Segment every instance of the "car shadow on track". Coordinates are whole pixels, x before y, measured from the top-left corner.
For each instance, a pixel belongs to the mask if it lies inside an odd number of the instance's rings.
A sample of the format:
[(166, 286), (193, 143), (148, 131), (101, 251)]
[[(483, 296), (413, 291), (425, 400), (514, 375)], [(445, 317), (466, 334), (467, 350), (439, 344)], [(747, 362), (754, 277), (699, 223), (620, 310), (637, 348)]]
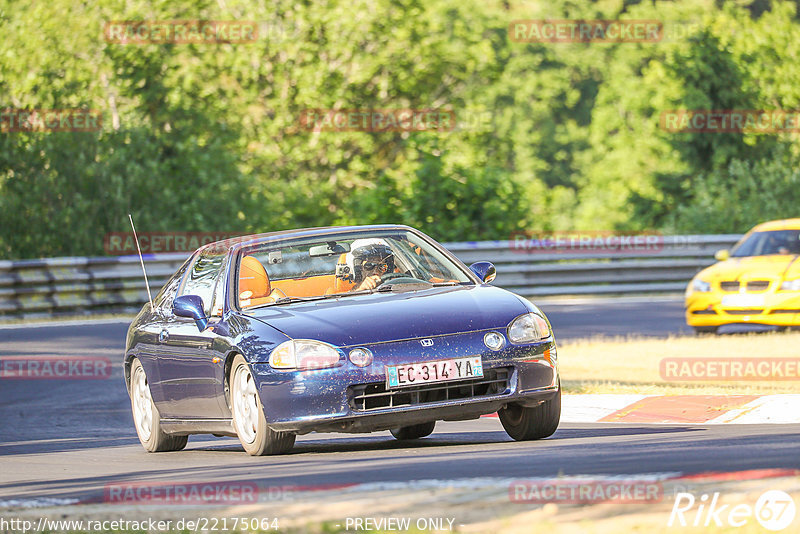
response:
[[(386, 435), (352, 434), (324, 434), (319, 436), (337, 436), (299, 440), (289, 455), (323, 453), (378, 451), (414, 448), (419, 449), (434, 447), (453, 447), (509, 443), (514, 442), (504, 431), (484, 431), (463, 432), (441, 431), (423, 439), (400, 441)], [(59, 453), (94, 448), (124, 447), (139, 444), (135, 436), (100, 439), (87, 437), (73, 437), (57, 439), (47, 439), (0, 443), (0, 456)], [(616, 425), (600, 428), (588, 424), (584, 429), (569, 423), (569, 427), (560, 427), (555, 434), (542, 442), (579, 438), (684, 432), (701, 430), (696, 427), (670, 426), (631, 426)], [(217, 439), (205, 435), (191, 436), (187, 450), (198, 452), (244, 453), (236, 438), (226, 438), (218, 444), (211, 441)]]
[[(335, 452), (359, 452), (452, 446), (484, 445), (512, 441), (504, 432), (489, 432), (443, 433), (416, 440), (399, 441), (391, 437), (362, 435), (358, 436), (351, 435), (319, 439), (310, 439), (298, 441), (293, 448), (287, 455), (326, 453)], [(232, 442), (218, 446), (213, 445), (192, 448), (190, 443), (190, 449), (197, 451), (220, 452), (243, 452), (242, 448), (237, 442)]]
[[(382, 435), (378, 436), (364, 435), (347, 435), (340, 437), (331, 437), (319, 439), (307, 439), (297, 442), (292, 450), (286, 456), (309, 454), (384, 451), (407, 449), (420, 449), (446, 447), (467, 447), (477, 445), (499, 445), (515, 443), (504, 431), (485, 431), (449, 432), (443, 431), (422, 439), (401, 441)], [(569, 427), (560, 427), (552, 437), (528, 442), (546, 444), (566, 440), (603, 437), (610, 437), (703, 431), (701, 427), (667, 425), (659, 426), (627, 426), (614, 424), (599, 429), (596, 425), (585, 425), (585, 429), (569, 423)], [(190, 439), (188, 450), (200, 452), (230, 452), (243, 453), (242, 447), (234, 441), (218, 445), (205, 445), (192, 448)]]

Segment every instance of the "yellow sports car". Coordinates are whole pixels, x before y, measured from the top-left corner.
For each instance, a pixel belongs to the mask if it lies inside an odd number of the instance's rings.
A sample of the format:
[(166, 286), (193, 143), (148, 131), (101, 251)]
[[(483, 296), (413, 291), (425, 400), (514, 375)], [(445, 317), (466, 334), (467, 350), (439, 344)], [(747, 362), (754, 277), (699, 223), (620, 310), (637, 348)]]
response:
[(715, 333), (719, 326), (736, 323), (773, 325), (782, 330), (794, 325), (800, 326), (800, 218), (767, 222), (757, 225), (740, 240), (731, 251), (719, 250), (715, 256), (719, 262), (699, 272), (689, 284), (685, 292), (686, 320), (698, 333)]

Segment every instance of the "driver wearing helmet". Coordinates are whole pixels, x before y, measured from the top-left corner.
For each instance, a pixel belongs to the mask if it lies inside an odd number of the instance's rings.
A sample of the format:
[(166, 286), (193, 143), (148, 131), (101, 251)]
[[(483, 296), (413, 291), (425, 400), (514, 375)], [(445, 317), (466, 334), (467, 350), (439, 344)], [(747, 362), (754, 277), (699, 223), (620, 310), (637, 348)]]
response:
[(394, 272), (395, 268), (394, 254), (389, 246), (379, 239), (372, 239), (368, 240), (357, 240), (352, 243), (351, 250), (347, 255), (346, 264), (336, 276), (354, 283), (353, 291), (374, 289), (380, 284), (382, 275)]

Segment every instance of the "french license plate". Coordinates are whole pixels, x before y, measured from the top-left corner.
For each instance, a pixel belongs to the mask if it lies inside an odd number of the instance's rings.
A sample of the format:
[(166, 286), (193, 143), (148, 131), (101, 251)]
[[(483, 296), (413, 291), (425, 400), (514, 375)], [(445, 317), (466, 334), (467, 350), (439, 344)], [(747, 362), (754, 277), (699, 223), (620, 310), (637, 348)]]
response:
[(723, 296), (721, 303), (723, 307), (759, 307), (764, 305), (764, 295), (735, 294), (733, 295), (727, 295)]
[(460, 380), (474, 378), (483, 376), (483, 369), (480, 355), (471, 357), (425, 362), (394, 366), (387, 366), (386, 371), (388, 388), (410, 386), (422, 384)]

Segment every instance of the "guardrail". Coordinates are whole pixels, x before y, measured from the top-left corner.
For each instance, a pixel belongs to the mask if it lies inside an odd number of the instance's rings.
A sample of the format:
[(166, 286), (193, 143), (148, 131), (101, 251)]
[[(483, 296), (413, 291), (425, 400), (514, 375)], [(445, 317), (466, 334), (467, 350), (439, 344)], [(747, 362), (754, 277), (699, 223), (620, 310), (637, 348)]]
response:
[[(712, 235), (660, 236), (658, 247), (645, 253), (600, 252), (560, 253), (545, 252), (545, 248), (529, 247), (524, 240), (449, 243), (444, 245), (468, 265), (476, 261), (487, 260), (495, 263), (498, 273), (495, 284), (527, 297), (565, 295), (621, 295), (659, 293), (680, 294), (695, 273), (714, 262), (713, 255), (716, 250), (729, 247), (739, 239), (739, 235)], [(48, 316), (82, 313), (134, 312), (148, 299), (138, 258), (133, 256), (84, 258), (55, 258), (36, 260), (0, 261), (0, 317)], [(145, 262), (154, 294), (187, 257), (187, 253), (146, 255)]]
[(742, 236), (737, 234), (703, 235), (659, 236), (656, 246), (648, 252), (629, 253), (615, 252), (547, 253), (545, 248), (528, 247), (524, 241), (500, 241), (452, 243), (444, 245), (468, 265), (473, 262), (483, 260), (491, 261), (496, 265), (498, 273), (495, 284), (525, 296), (641, 294), (654, 293), (682, 293), (690, 279), (701, 269), (715, 263), (714, 254), (717, 250), (731, 247)]

